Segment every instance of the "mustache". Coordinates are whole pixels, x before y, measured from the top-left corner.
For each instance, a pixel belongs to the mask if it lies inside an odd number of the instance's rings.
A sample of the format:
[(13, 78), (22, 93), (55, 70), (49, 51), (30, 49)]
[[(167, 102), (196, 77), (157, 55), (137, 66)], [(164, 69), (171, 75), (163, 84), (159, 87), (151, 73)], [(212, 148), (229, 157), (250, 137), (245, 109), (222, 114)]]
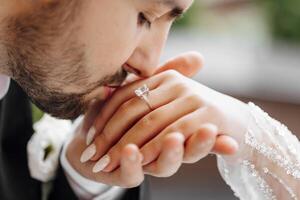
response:
[(127, 71), (122, 68), (122, 69), (117, 72), (113, 75), (105, 77), (103, 82), (105, 83), (103, 84), (111, 87), (117, 87), (121, 86), (124, 81), (125, 81), (129, 74)]

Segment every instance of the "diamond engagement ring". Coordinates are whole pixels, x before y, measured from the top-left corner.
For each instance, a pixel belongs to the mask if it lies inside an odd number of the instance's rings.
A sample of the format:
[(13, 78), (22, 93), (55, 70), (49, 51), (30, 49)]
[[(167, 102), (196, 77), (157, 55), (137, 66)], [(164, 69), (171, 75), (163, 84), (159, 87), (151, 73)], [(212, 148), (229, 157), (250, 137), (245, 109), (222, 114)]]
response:
[(136, 96), (143, 100), (147, 105), (150, 110), (153, 110), (150, 103), (148, 98), (150, 90), (149, 89), (147, 85), (143, 85), (143, 86), (135, 90), (135, 92)]

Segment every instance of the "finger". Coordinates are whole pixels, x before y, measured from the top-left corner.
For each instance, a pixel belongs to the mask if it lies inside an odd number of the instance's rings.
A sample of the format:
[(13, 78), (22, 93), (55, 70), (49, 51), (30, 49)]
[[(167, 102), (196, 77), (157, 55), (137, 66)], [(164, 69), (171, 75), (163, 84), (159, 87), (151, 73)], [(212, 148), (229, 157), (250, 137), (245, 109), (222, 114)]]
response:
[[(160, 67), (158, 69), (155, 73), (156, 74), (169, 70), (174, 70), (180, 73), (185, 76), (190, 77), (194, 76), (203, 67), (204, 63), (204, 59), (202, 55), (198, 52), (193, 51), (189, 52), (186, 52), (167, 61)], [(129, 83), (133, 82), (141, 78), (135, 75), (131, 75), (129, 76), (124, 84), (125, 85)]]
[(160, 73), (171, 69), (175, 70), (182, 74), (187, 76), (191, 76), (195, 74), (202, 67), (203, 63), (203, 58), (199, 53), (195, 52), (190, 52), (181, 55), (169, 61), (164, 65), (157, 72), (158, 76), (153, 76), (146, 80), (140, 80), (128, 85), (126, 85), (121, 89), (117, 90), (111, 99), (107, 104), (102, 112), (100, 112), (95, 123), (88, 132), (87, 137), (87, 144), (89, 145), (92, 141), (97, 133), (101, 132), (106, 122), (112, 115), (116, 108), (120, 106), (122, 102), (128, 101), (134, 94), (134, 90), (147, 82), (148, 88), (152, 89), (156, 88), (160, 84), (163, 79), (160, 79), (165, 75)]
[(136, 75), (131, 73), (131, 74), (128, 75), (126, 79), (123, 83), (122, 86), (124, 86), (134, 82), (142, 79), (142, 78)]
[(133, 143), (140, 147), (144, 144), (152, 139), (166, 127), (174, 122), (183, 116), (187, 115), (195, 111), (200, 105), (185, 98), (180, 98), (182, 99), (177, 99), (173, 102), (157, 109), (150, 113), (144, 117), (133, 126), (109, 151), (106, 155), (109, 155), (111, 159), (110, 164), (105, 168), (104, 172), (109, 172), (115, 169), (119, 165), (120, 155), (120, 150), (125, 145), (129, 143)]
[(192, 77), (193, 76), (202, 68), (204, 63), (204, 59), (202, 55), (200, 53), (196, 52), (187, 52), (175, 57), (175, 58), (168, 60), (164, 65), (160, 67), (156, 73), (160, 73), (164, 71), (172, 69), (173, 70), (175, 70), (184, 75), (188, 77)]
[[(99, 162), (95, 163), (97, 164), (92, 165), (92, 170), (94, 174), (95, 180), (96, 181), (106, 184), (110, 185), (119, 186), (125, 188), (130, 188), (135, 187), (139, 185), (143, 182), (144, 178), (144, 174), (143, 169), (141, 163), (143, 158), (137, 146), (133, 144), (127, 144), (123, 149), (121, 153), (121, 163), (120, 168), (119, 168), (114, 171), (110, 173), (107, 173), (101, 172), (101, 168), (105, 167), (104, 166), (102, 161), (99, 165)], [(89, 162), (84, 164), (90, 164), (95, 162)]]
[[(98, 160), (102, 155), (108, 151), (111, 146), (121, 139), (125, 132), (142, 118), (151, 112), (146, 103), (139, 98), (136, 97), (126, 102), (121, 106), (117, 110), (114, 114), (109, 120), (106, 124), (101, 134), (97, 135), (94, 140), (93, 144), (97, 145), (96, 152), (92, 159), (93, 160)], [(173, 87), (169, 85), (165, 85), (162, 87), (160, 87), (150, 92), (148, 98), (151, 105), (152, 110), (155, 110), (177, 99), (180, 92)], [(132, 143), (137, 144), (137, 141), (128, 141), (127, 139), (127, 143)], [(145, 130), (134, 130), (134, 133), (138, 133)], [(174, 107), (170, 107), (168, 111), (173, 111)], [(157, 114), (161, 119), (164, 115)], [(167, 92), (171, 90), (173, 92)], [(157, 110), (153, 112), (158, 112)], [(128, 137), (128, 134), (125, 135)]]
[(153, 161), (157, 158), (162, 147), (162, 141), (165, 135), (172, 132), (178, 132), (182, 133), (185, 137), (185, 138), (189, 138), (191, 135), (199, 130), (203, 124), (211, 123), (212, 124), (217, 124), (217, 119), (211, 111), (211, 110), (205, 107), (204, 107), (184, 116), (173, 123), (160, 132), (156, 137), (151, 139), (151, 141), (146, 144), (142, 147), (141, 148), (141, 152), (144, 156), (143, 165), (148, 164)]
[(92, 100), (84, 116), (84, 118), (82, 128), (82, 133), (87, 133), (89, 128), (91, 127), (95, 119), (102, 107), (104, 103), (105, 102), (101, 101), (95, 99), (93, 100)]
[(169, 177), (176, 173), (180, 167), (182, 162), (184, 151), (184, 136), (180, 133), (170, 133), (172, 134), (166, 136), (163, 147), (162, 151), (157, 161), (154, 162), (146, 166), (144, 166), (144, 170), (145, 174), (148, 174), (157, 177)]
[[(121, 103), (126, 101), (130, 99), (133, 95), (133, 90), (144, 84), (142, 79), (139, 81), (135, 82), (135, 84), (129, 84), (131, 89), (127, 88), (128, 85), (124, 86), (121, 90), (116, 91), (111, 100), (105, 107), (109, 109), (104, 109), (103, 112), (100, 112), (94, 125), (88, 132), (87, 140), (87, 144), (90, 144), (96, 134), (102, 131), (107, 120), (112, 116), (113, 112)], [(203, 57), (199, 53), (195, 52), (188, 52), (190, 53), (185, 53), (177, 57), (170, 60), (157, 71), (157, 74), (164, 72), (171, 69), (175, 70), (182, 74), (186, 76), (192, 76), (198, 72), (203, 65)], [(153, 84), (156, 83), (156, 88), (160, 84), (159, 80), (155, 80)], [(155, 86), (151, 88), (151, 82), (150, 79), (147, 86), (151, 89), (155, 88)], [(129, 89), (130, 93), (125, 94), (121, 91), (128, 91)], [(156, 79), (155, 76), (150, 78), (151, 79)], [(127, 81), (130, 82), (130, 80)]]
[[(173, 58), (172, 58), (166, 62), (160, 67), (158, 69), (155, 73), (156, 74), (169, 70), (173, 70), (177, 71), (183, 75), (188, 77), (192, 77), (193, 76), (202, 68), (204, 63), (204, 59), (202, 55), (198, 52), (193, 51), (191, 52), (187, 52)], [(125, 85), (131, 83), (140, 79), (141, 78), (135, 75), (131, 74), (130, 75), (126, 80), (124, 84)]]
[(120, 170), (120, 179), (123, 183), (124, 185), (123, 187), (129, 188), (138, 186), (142, 183), (144, 179), (144, 175), (141, 163), (142, 161), (142, 155), (141, 155), (137, 146), (133, 144), (128, 144), (124, 149), (122, 153), (121, 163)]
[(235, 154), (238, 150), (239, 146), (236, 140), (229, 136), (225, 135), (220, 135), (222, 136), (218, 136), (216, 142), (212, 151), (215, 153), (223, 155), (230, 155)]
[(199, 130), (189, 138), (187, 139), (185, 147), (185, 152), (183, 162), (186, 163), (193, 163), (197, 162), (208, 155), (211, 151), (216, 141), (216, 137), (218, 133), (218, 130), (216, 126), (212, 124), (206, 124), (201, 126)]
[(112, 116), (117, 109), (118, 108), (125, 102), (135, 97), (136, 97), (135, 90), (140, 87), (144, 85), (147, 85), (150, 91), (155, 89), (165, 81), (174, 78), (174, 76), (178, 76), (176, 73), (169, 71), (168, 72), (162, 73), (156, 76), (144, 80), (140, 80), (131, 84), (125, 86), (115, 91), (112, 97), (111, 98), (100, 112), (96, 118), (95, 122), (91, 128), (88, 132), (87, 140), (87, 144), (90, 144), (94, 137), (97, 133), (101, 133), (104, 127), (107, 122)]
[[(193, 51), (189, 52), (186, 52), (167, 61), (160, 67), (158, 69), (155, 73), (156, 74), (169, 70), (174, 70), (180, 73), (185, 76), (190, 77), (194, 76), (203, 66), (204, 64), (204, 59), (202, 55), (198, 52)], [(141, 79), (141, 78), (133, 74), (130, 74), (127, 78), (123, 85), (126, 85), (133, 82), (138, 80)]]

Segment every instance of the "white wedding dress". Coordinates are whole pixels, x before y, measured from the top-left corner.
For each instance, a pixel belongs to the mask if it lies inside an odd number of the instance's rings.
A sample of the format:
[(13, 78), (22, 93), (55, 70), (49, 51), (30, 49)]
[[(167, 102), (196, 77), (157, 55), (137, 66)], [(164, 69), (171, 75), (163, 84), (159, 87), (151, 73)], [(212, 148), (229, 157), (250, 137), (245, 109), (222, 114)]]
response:
[[(240, 148), (239, 152), (233, 156), (218, 156), (218, 167), (221, 174), (226, 183), (230, 186), (236, 196), (242, 200), (266, 200), (270, 199), (287, 200), (291, 199), (293, 200), (300, 199), (300, 144), (298, 139), (288, 129), (288, 128), (272, 118), (266, 113), (252, 103), (248, 103), (251, 111), (251, 117), (248, 130), (239, 142)], [(32, 176), (40, 180), (49, 179), (52, 177), (44, 177), (48, 174), (52, 174), (53, 169), (48, 167), (47, 160), (41, 159), (45, 156), (39, 156), (43, 147), (43, 142), (36, 141), (28, 143), (29, 155), (29, 166)], [(72, 185), (76, 185), (75, 192), (82, 191), (78, 188), (78, 184), (87, 191), (95, 195), (108, 188), (83, 178), (73, 169), (67, 161), (65, 154), (66, 147), (61, 153), (61, 164), (72, 179), (80, 180)], [(43, 133), (43, 137), (32, 137), (35, 138), (41, 138), (45, 141), (47, 135), (43, 129), (50, 129), (46, 132), (57, 131), (58, 123), (53, 120), (43, 120), (44, 124), (38, 132)], [(113, 195), (118, 188), (114, 187), (110, 190)], [(82, 120), (77, 119), (74, 126), (75, 128)], [(41, 147), (35, 145), (31, 147), (32, 144), (40, 144)], [(37, 173), (43, 176), (36, 177)], [(57, 147), (57, 153), (61, 149)], [(58, 146), (53, 143), (53, 147)], [(37, 163), (42, 163), (42, 165), (37, 165)], [(50, 160), (51, 167), (53, 162)], [(104, 195), (103, 199), (107, 199)], [(65, 147), (68, 143), (67, 141)]]
[(240, 141), (240, 152), (234, 156), (218, 156), (218, 167), (221, 174), (226, 183), (230, 186), (234, 193), (239, 199), (246, 200), (255, 200), (274, 199), (285, 200), (294, 199), (292, 200), (300, 199), (300, 143), (296, 136), (291, 133), (288, 128), (272, 118), (258, 107), (252, 103), (248, 103), (252, 114), (252, 119), (250, 123), (248, 131), (245, 134), (243, 141)]

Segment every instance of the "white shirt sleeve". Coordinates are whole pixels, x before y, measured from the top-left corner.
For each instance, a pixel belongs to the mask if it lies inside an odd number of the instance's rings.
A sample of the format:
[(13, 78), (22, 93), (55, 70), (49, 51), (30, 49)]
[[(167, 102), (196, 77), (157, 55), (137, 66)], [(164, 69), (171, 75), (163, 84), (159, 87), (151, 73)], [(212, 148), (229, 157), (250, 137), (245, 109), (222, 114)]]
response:
[[(72, 139), (73, 133), (72, 135), (67, 141), (64, 145), (63, 148), (60, 158), (60, 161), (66, 175), (68, 181), (75, 194), (81, 199), (105, 200), (118, 200), (123, 194), (127, 190), (116, 186), (110, 186), (90, 180), (82, 176), (71, 166), (66, 157), (66, 150), (68, 146), (69, 143)], [(77, 119), (74, 124), (74, 132), (77, 128), (82, 120), (82, 117), (81, 119)]]
[(8, 91), (10, 83), (10, 78), (7, 76), (0, 74), (0, 101), (3, 97), (4, 99), (4, 97)]
[(296, 136), (291, 133), (286, 126), (273, 119), (266, 113), (252, 103), (249, 103), (249, 108), (252, 114), (252, 118), (249, 123), (248, 131), (245, 133), (243, 141), (240, 141), (240, 148), (239, 153), (233, 156), (218, 156), (218, 164), (219, 170), (223, 178), (233, 191), (238, 198), (245, 200), (249, 200), (282, 199), (286, 200), (290, 199), (295, 200), (300, 199), (300, 143)]

